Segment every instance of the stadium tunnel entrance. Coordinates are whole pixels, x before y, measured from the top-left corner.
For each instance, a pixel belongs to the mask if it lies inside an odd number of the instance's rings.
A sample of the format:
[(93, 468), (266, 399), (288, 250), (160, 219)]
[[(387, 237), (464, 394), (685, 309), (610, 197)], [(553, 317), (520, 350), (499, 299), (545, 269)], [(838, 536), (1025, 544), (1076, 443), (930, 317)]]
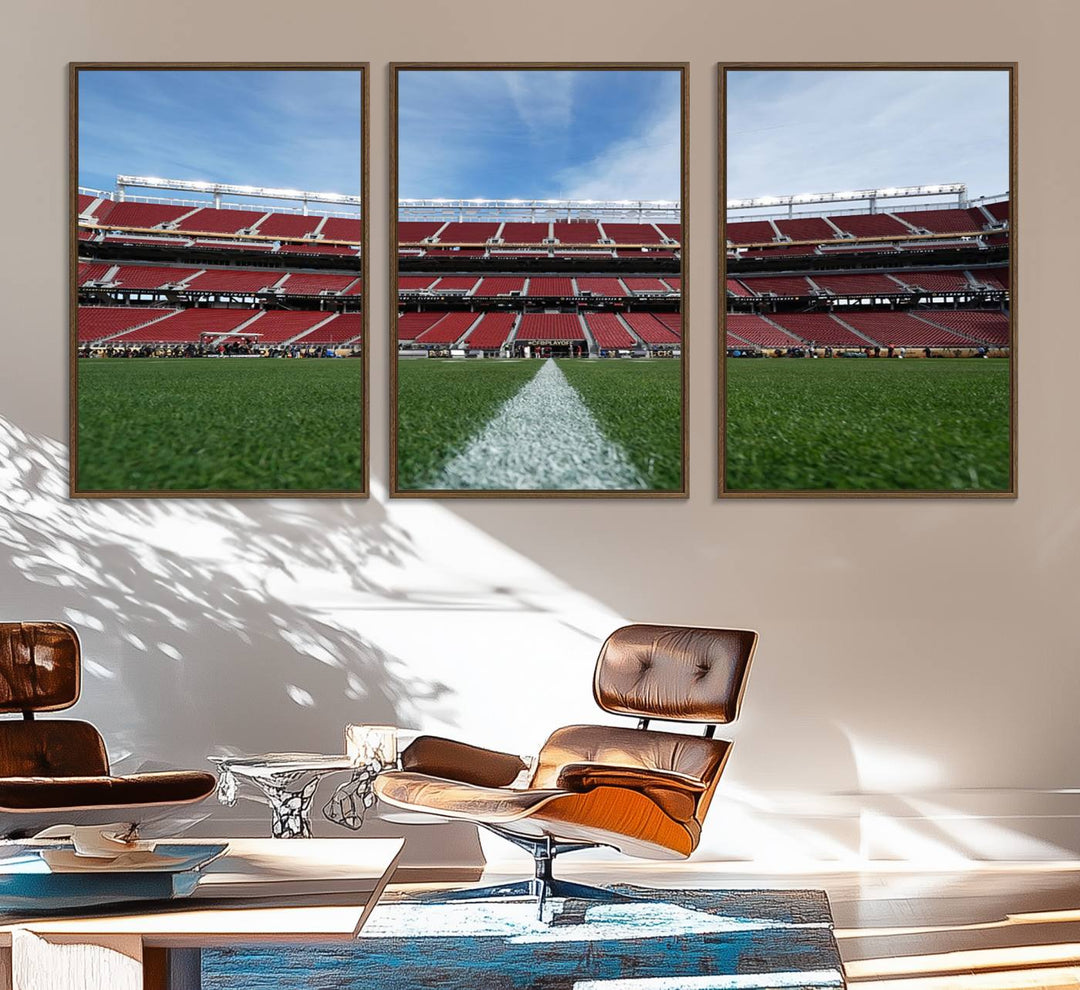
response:
[(589, 349), (587, 343), (583, 340), (577, 340), (533, 341), (516, 343), (513, 356), (518, 357), (547, 358), (566, 358), (589, 357)]

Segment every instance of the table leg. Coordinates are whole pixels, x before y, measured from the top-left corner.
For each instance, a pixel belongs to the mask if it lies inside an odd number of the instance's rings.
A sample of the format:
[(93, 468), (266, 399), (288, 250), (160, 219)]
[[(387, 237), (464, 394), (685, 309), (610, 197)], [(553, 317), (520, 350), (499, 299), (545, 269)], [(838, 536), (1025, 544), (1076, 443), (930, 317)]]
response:
[(337, 787), (323, 809), (323, 814), (328, 820), (355, 831), (362, 827), (366, 811), (376, 802), (373, 787), (376, 776), (385, 768), (379, 761), (373, 761), (366, 765), (355, 769), (350, 779)]
[(258, 781), (260, 787), (267, 796), (271, 810), (271, 825), (273, 838), (290, 838), (311, 837), (311, 806), (320, 779), (316, 776), (299, 790), (294, 789), (288, 782), (278, 782), (268, 779), (262, 779)]
[(202, 962), (200, 948), (165, 948), (144, 946), (143, 952), (144, 968), (144, 977), (143, 990), (201, 990)]

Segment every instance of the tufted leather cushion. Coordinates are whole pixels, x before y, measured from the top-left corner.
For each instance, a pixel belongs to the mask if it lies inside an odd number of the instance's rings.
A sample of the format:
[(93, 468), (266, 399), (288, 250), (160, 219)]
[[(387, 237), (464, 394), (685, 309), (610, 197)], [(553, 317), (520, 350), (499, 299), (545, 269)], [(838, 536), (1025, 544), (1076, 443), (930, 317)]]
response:
[(216, 788), (216, 778), (211, 774), (195, 771), (140, 773), (128, 776), (67, 776), (63, 777), (19, 776), (0, 779), (0, 811), (29, 812), (44, 810), (56, 811), (104, 808), (116, 808), (120, 817), (126, 808), (199, 802), (207, 797)]
[(464, 782), (478, 786), (495, 788), (509, 785), (527, 765), (519, 756), (495, 751), (440, 737), (424, 735), (417, 738), (401, 754), (402, 769), (430, 776)]
[(681, 733), (639, 730), (622, 726), (574, 725), (561, 728), (552, 733), (540, 751), (530, 788), (556, 788), (563, 769), (570, 765), (591, 763), (612, 767), (616, 766), (648, 771), (652, 770), (669, 771), (702, 781), (708, 787), (717, 777), (732, 743), (728, 741)]
[(60, 710), (72, 706), (78, 698), (80, 690), (80, 650), (78, 636), (70, 626), (54, 622), (0, 622), (0, 712)]
[(594, 677), (594, 696), (600, 708), (613, 713), (669, 720), (726, 723), (737, 717), (747, 674), (758, 636), (752, 631), (637, 624), (620, 628), (611, 634), (601, 649)]
[(0, 722), (0, 777), (61, 777), (103, 775), (108, 773), (108, 760), (103, 742), (95, 727), (83, 721), (58, 720), (6, 721)]

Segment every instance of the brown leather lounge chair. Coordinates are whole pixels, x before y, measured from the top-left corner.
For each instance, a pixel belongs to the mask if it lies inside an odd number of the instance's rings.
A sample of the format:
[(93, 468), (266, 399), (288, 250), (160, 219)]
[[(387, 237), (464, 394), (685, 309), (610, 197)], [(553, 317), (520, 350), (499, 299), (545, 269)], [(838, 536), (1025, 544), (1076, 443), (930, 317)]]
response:
[(191, 771), (141, 773), (125, 776), (111, 776), (104, 742), (95, 728), (87, 722), (64, 719), (35, 720), (35, 713), (56, 711), (72, 707), (80, 695), (81, 646), (74, 628), (55, 622), (0, 622), (0, 713), (22, 713), (22, 720), (0, 720), (0, 836), (27, 836), (53, 824), (107, 824), (120, 822), (136, 824), (168, 813), (168, 809), (201, 801), (214, 791), (216, 782), (213, 774)]
[[(607, 712), (638, 718), (637, 726), (577, 725), (557, 729), (545, 743), (530, 773), (520, 757), (432, 736), (421, 736), (402, 752), (402, 769), (381, 774), (374, 785), (379, 798), (394, 808), (474, 822), (533, 853), (536, 877), (527, 883), (459, 892), (460, 897), (537, 896), (542, 916), (545, 895), (611, 899), (611, 891), (553, 879), (551, 862), (558, 853), (605, 845), (629, 855), (657, 859), (686, 858), (697, 847), (706, 813), (733, 743), (714, 738), (715, 728), (737, 717), (758, 634), (750, 631), (637, 624), (617, 629), (602, 646), (595, 669), (592, 692), (598, 705)], [(705, 723), (704, 735), (649, 730), (649, 721)]]

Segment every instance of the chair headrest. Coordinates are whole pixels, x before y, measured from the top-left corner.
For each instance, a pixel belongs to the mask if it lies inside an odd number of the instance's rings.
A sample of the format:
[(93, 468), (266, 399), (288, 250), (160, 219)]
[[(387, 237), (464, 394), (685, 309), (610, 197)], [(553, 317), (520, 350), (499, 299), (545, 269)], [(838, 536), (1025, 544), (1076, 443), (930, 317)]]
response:
[(594, 696), (601, 709), (613, 713), (666, 720), (716, 723), (729, 723), (737, 717), (749, 667), (759, 635), (754, 631), (644, 624), (625, 625), (611, 634), (601, 648), (594, 676)]
[(53, 711), (68, 708), (77, 701), (80, 691), (80, 644), (75, 630), (66, 624), (55, 622), (0, 622), (0, 712)]

